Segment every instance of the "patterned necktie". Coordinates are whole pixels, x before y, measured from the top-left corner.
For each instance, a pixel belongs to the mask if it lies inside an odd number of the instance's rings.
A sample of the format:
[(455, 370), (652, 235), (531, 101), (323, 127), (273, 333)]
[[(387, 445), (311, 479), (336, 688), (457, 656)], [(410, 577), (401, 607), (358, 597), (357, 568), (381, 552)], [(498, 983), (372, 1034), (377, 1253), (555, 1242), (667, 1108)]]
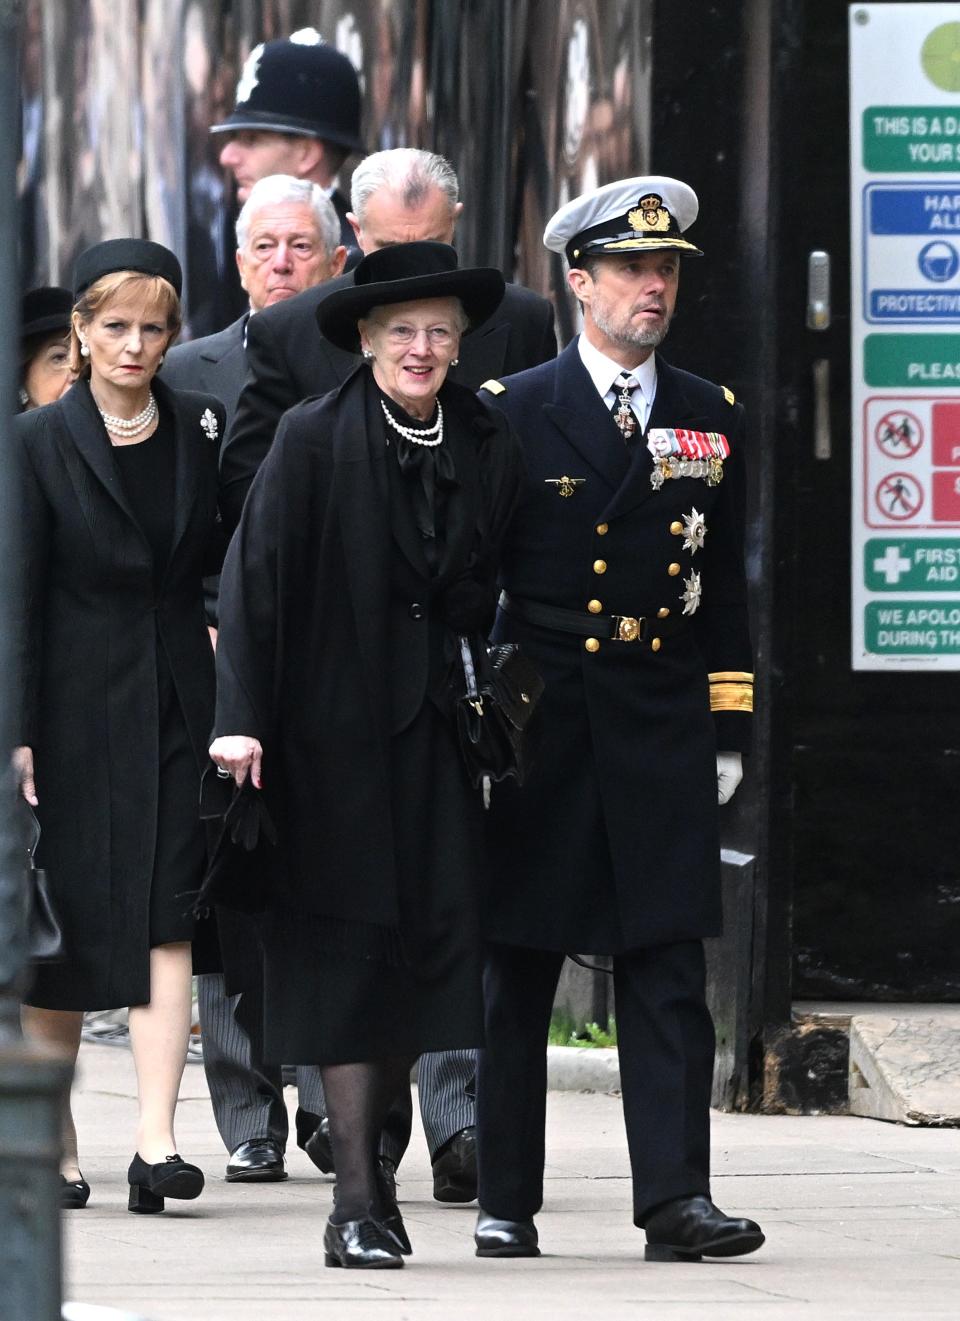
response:
[(637, 419), (631, 405), (631, 399), (632, 391), (639, 388), (638, 383), (632, 374), (621, 372), (617, 377), (613, 385), (614, 390), (619, 392), (612, 406), (613, 417), (624, 438), (624, 443), (629, 444), (637, 429)]

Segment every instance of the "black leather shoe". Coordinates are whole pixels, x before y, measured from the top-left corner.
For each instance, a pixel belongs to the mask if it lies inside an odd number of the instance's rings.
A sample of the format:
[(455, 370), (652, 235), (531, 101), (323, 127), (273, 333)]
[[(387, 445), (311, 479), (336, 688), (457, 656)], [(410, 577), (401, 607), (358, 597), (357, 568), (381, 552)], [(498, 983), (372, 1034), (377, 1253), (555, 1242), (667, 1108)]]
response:
[(404, 1264), (394, 1239), (376, 1219), (369, 1217), (336, 1225), (328, 1220), (324, 1233), (325, 1266), (372, 1269), (391, 1269), (402, 1268)]
[(700, 1261), (702, 1256), (727, 1257), (747, 1254), (756, 1250), (764, 1243), (765, 1237), (758, 1224), (749, 1219), (727, 1217), (706, 1196), (690, 1196), (673, 1200), (660, 1206), (645, 1223), (647, 1242), (644, 1258), (648, 1261)]
[[(389, 1158), (380, 1156), (377, 1173), (378, 1201), (374, 1218), (393, 1239), (400, 1252), (404, 1255), (412, 1255), (412, 1247), (396, 1199), (396, 1186), (395, 1167)], [(338, 1202), (338, 1188), (335, 1183), (333, 1190), (333, 1203), (336, 1208)]]
[(410, 1255), (413, 1251), (397, 1201), (395, 1166), (390, 1158), (380, 1155), (378, 1166), (378, 1182), (380, 1197), (380, 1214), (378, 1218), (383, 1227), (396, 1241), (402, 1255)]
[[(312, 1132), (306, 1133), (297, 1122), (297, 1144), (324, 1174), (334, 1174), (333, 1153), (333, 1145), (330, 1140), (330, 1119), (317, 1119)], [(297, 1121), (302, 1113), (297, 1110)]]
[(186, 1162), (177, 1154), (166, 1157), (165, 1161), (149, 1165), (136, 1153), (128, 1169), (128, 1182), (130, 1186), (128, 1210), (140, 1214), (150, 1214), (163, 1212), (165, 1197), (184, 1200), (192, 1200), (199, 1196), (204, 1186), (204, 1176), (199, 1168)]
[(476, 1253), (477, 1257), (538, 1257), (540, 1253), (537, 1229), (532, 1219), (517, 1221), (501, 1219), (489, 1215), (480, 1210), (475, 1231)]
[(472, 1201), (477, 1197), (477, 1174), (476, 1131), (474, 1127), (468, 1127), (453, 1135), (438, 1151), (432, 1161), (434, 1186), (433, 1195), (436, 1200), (447, 1203), (464, 1203)]
[(225, 1178), (226, 1182), (269, 1182), (286, 1180), (288, 1176), (283, 1153), (274, 1141), (265, 1139), (257, 1139), (243, 1142), (234, 1149), (227, 1164)]
[(71, 1209), (81, 1209), (86, 1206), (90, 1195), (90, 1186), (81, 1174), (77, 1180), (68, 1181), (65, 1176), (61, 1175), (60, 1207), (64, 1210)]

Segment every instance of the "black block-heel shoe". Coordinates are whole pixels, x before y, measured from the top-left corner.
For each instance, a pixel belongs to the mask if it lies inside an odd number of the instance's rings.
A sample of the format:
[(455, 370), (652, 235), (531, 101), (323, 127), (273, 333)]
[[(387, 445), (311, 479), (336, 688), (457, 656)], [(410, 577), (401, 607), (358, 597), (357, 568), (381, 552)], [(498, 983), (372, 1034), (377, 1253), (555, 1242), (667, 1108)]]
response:
[(191, 1200), (199, 1196), (204, 1186), (204, 1175), (198, 1167), (187, 1163), (177, 1154), (166, 1157), (165, 1161), (149, 1165), (136, 1153), (128, 1170), (128, 1181), (130, 1185), (128, 1208), (132, 1213), (151, 1214), (163, 1212), (165, 1197), (184, 1200)]
[(332, 1267), (379, 1269), (395, 1269), (404, 1267), (403, 1257), (397, 1251), (398, 1245), (393, 1235), (387, 1232), (382, 1225), (371, 1217), (337, 1224), (328, 1220), (324, 1234), (325, 1266)]
[(90, 1194), (90, 1186), (81, 1174), (77, 1180), (67, 1180), (65, 1176), (61, 1175), (61, 1184), (60, 1205), (63, 1210), (84, 1208), (87, 1204)]

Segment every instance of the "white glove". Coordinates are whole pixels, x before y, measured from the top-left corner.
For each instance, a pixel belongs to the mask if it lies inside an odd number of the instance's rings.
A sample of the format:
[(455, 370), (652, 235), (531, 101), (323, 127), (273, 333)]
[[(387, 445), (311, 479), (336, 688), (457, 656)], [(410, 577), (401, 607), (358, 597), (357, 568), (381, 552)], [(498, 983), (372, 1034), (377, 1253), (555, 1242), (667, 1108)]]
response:
[(741, 754), (737, 752), (719, 752), (717, 756), (717, 773), (718, 803), (723, 806), (730, 801), (741, 781), (743, 775)]

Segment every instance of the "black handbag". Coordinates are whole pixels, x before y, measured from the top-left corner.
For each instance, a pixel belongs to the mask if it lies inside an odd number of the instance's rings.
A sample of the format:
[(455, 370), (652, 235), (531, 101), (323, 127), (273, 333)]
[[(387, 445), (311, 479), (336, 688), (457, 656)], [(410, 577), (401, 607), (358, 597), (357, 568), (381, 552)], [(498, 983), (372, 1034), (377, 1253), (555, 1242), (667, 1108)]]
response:
[(24, 829), (27, 859), (25, 894), (28, 958), (35, 963), (57, 962), (65, 957), (63, 933), (56, 912), (46, 871), (36, 867), (34, 857), (41, 833), (40, 824), (31, 806), (21, 798), (25, 824)]
[(478, 647), (476, 658), (468, 636), (459, 636), (458, 643), (464, 678), (464, 690), (455, 703), (457, 733), (461, 751), (471, 781), (476, 788), (485, 776), (495, 783), (510, 777), (522, 786), (533, 761), (535, 727), (531, 721), (544, 688), (543, 679), (514, 642)]

